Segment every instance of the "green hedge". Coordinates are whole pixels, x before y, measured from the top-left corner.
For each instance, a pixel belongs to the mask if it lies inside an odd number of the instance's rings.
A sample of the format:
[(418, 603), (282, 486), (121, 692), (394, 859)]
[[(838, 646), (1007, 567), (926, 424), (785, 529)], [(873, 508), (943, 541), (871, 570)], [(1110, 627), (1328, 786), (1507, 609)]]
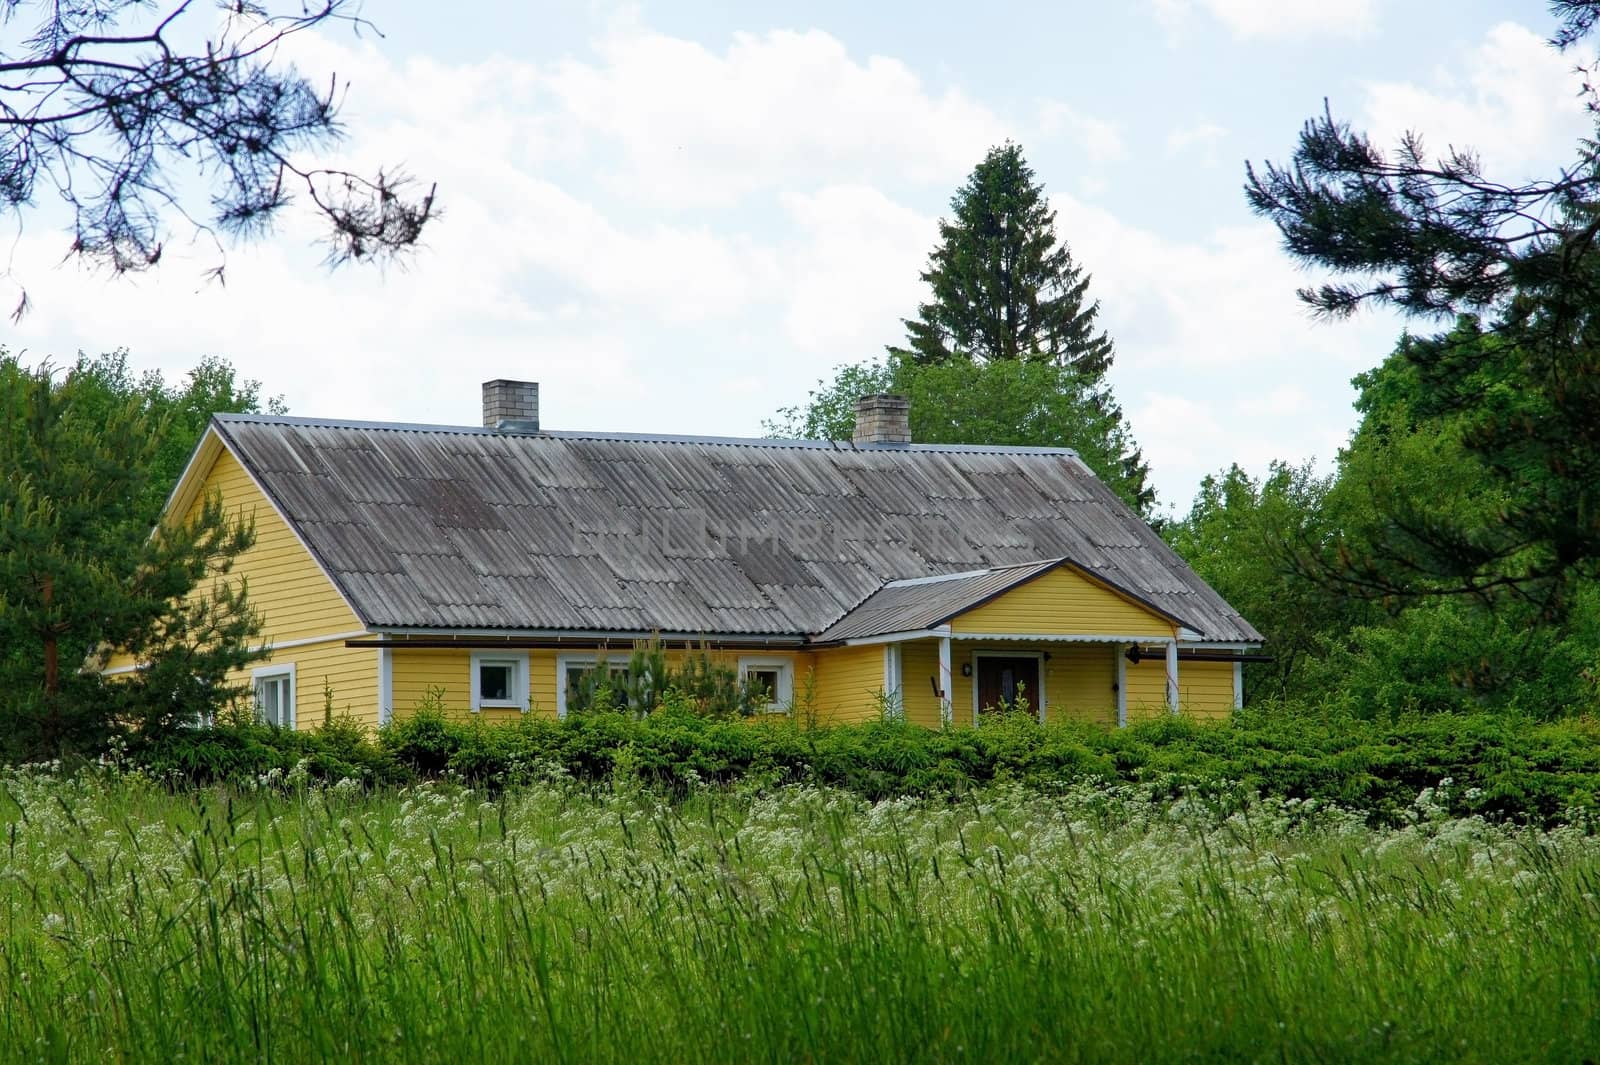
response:
[(580, 715), (564, 721), (530, 718), (511, 725), (489, 726), (422, 712), (369, 738), (347, 724), (302, 734), (239, 726), (183, 732), (129, 753), (149, 773), (182, 782), (256, 782), (298, 771), (305, 778), (332, 780), (348, 777), (379, 786), (444, 775), (491, 790), (535, 778), (561, 777), (588, 784), (624, 783), (680, 794), (704, 785), (772, 786), (803, 782), (843, 788), (873, 799), (903, 795), (951, 795), (1002, 780), (1049, 788), (1086, 780), (1134, 783), (1168, 795), (1194, 789), (1223, 801), (1249, 793), (1334, 803), (1367, 813), (1375, 822), (1401, 821), (1422, 791), (1451, 781), (1436, 797), (1451, 813), (1549, 824), (1600, 805), (1600, 722), (1584, 719), (1547, 723), (1496, 715), (1433, 715), (1372, 723), (1280, 708), (1242, 712), (1223, 725), (1164, 718), (1113, 731), (1072, 724), (1041, 726), (1025, 717), (939, 732), (895, 722), (803, 729), (784, 722), (717, 721), (666, 711), (641, 720), (618, 714)]

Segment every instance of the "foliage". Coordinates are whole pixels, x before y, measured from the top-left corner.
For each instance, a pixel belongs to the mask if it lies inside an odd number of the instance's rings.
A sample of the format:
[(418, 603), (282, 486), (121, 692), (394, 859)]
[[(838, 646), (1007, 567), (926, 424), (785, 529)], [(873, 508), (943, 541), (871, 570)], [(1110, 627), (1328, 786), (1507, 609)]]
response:
[(156, 514), (176, 484), (215, 413), (285, 413), (287, 409), (282, 396), (263, 396), (259, 380), (237, 378), (236, 370), (228, 360), (208, 355), (179, 382), (168, 383), (160, 370), (148, 370), (135, 375), (125, 348), (96, 356), (80, 354), (67, 372), (76, 378), (79, 390), (74, 401), (86, 420), (109, 417), (119, 408), (134, 403), (156, 435), (145, 492), (141, 504), (148, 514)]
[(773, 435), (805, 439), (851, 439), (857, 398), (874, 393), (894, 391), (909, 398), (912, 439), (918, 442), (1075, 448), (1097, 475), (1134, 508), (1147, 513), (1155, 500), (1146, 465), (1105, 377), (1113, 356), (1113, 342), (1097, 325), (1098, 303), (1087, 302), (1088, 279), (1054, 231), (1055, 217), (1016, 144), (1008, 143), (991, 150), (952, 199), (952, 219), (940, 222), (940, 240), (922, 277), (933, 293), (915, 320), (907, 320), (907, 347), (890, 349), (887, 361), (839, 366), (832, 381), (819, 383), (805, 404), (781, 408), (765, 427)]
[(8, 82), (0, 89), (0, 203), (14, 213), (32, 205), (46, 186), (72, 211), (70, 252), (119, 272), (153, 268), (160, 260), (172, 211), (201, 231), (251, 237), (267, 229), (297, 189), (326, 220), (330, 262), (396, 254), (414, 245), (433, 212), (433, 191), (411, 197), (405, 177), (393, 171), (366, 178), (345, 170), (308, 165), (303, 153), (330, 147), (339, 137), (338, 106), (346, 87), (336, 78), (317, 88), (278, 52), (296, 35), (344, 24), (359, 30), (370, 27), (348, 0), (325, 0), (307, 5), (221, 3), (210, 6), (218, 17), (209, 24), (196, 23), (189, 3), (154, 4), (144, 0), (51, 4), (7, 0), (0, 9), (11, 35), (0, 47)]
[(1145, 513), (1154, 505), (1154, 493), (1146, 481), (1147, 470), (1127, 424), (1107, 387), (1093, 382), (1071, 367), (1045, 361), (1014, 360), (985, 362), (960, 360), (923, 365), (904, 359), (892, 359), (887, 364), (865, 363), (838, 367), (832, 382), (819, 381), (805, 405), (782, 408), (764, 427), (775, 436), (804, 439), (851, 439), (857, 398), (876, 392), (894, 392), (909, 398), (911, 436), (918, 443), (951, 443), (1073, 448), (1101, 480), (1129, 505)]
[(705, 648), (685, 654), (679, 666), (671, 666), (659, 641), (645, 641), (636, 645), (624, 663), (612, 664), (603, 655), (592, 669), (584, 670), (568, 688), (566, 705), (569, 713), (619, 712), (641, 718), (664, 708), (676, 709), (718, 719), (750, 716), (765, 711), (773, 693), (748, 685), (735, 668), (713, 658)]
[[(1592, 254), (1600, 228), (1600, 141), (1590, 138), (1577, 145), (1577, 159), (1555, 177), (1514, 186), (1490, 179), (1471, 150), (1452, 148), (1443, 159), (1430, 160), (1417, 134), (1408, 134), (1391, 156), (1328, 113), (1304, 126), (1291, 163), (1249, 169), (1247, 192), (1253, 207), (1276, 224), (1290, 253), (1304, 264), (1333, 270), (1336, 280), (1301, 296), (1325, 315), (1346, 315), (1367, 304), (1390, 304), (1426, 321), (1461, 316), (1452, 330), (1401, 344), (1410, 404), (1418, 418), (1430, 418), (1480, 474), (1468, 483), (1481, 497), (1463, 514), (1438, 505), (1415, 510), (1406, 496), (1392, 497), (1380, 516), (1396, 534), (1379, 539), (1379, 566), (1352, 565), (1353, 584), (1376, 596), (1413, 599), (1450, 593), (1521, 601), (1547, 620), (1561, 620), (1576, 586), (1600, 576), (1600, 419), (1600, 264)], [(1568, 0), (1552, 5), (1562, 24), (1555, 43), (1567, 48), (1593, 29), (1593, 3)], [(1584, 83), (1592, 113), (1600, 115), (1593, 85)]]
[[(137, 398), (116, 402), (93, 372), (70, 372), (57, 381), (48, 367), (29, 372), (10, 355), (0, 355), (0, 467), (8, 470), (0, 494), (0, 654), (0, 748), (10, 757), (98, 749), (110, 734), (129, 725), (155, 730), (207, 716), (232, 695), (226, 676), (254, 657), (248, 647), (261, 630), (244, 585), (228, 577), (234, 559), (253, 542), (253, 525), (230, 518), (216, 498), (153, 533), (150, 481), (161, 436)], [(112, 647), (125, 649), (150, 666), (118, 684), (109, 684), (92, 669)]]
[(1303, 559), (1308, 551), (1321, 558), (1322, 545), (1334, 534), (1326, 502), (1333, 480), (1317, 476), (1309, 464), (1298, 467), (1275, 461), (1266, 476), (1257, 481), (1236, 465), (1220, 475), (1207, 475), (1188, 514), (1164, 527), (1163, 536), (1200, 576), (1264, 635), (1273, 661), (1245, 665), (1247, 703), (1303, 693), (1306, 661), (1322, 654), (1326, 641), (1375, 616), (1377, 612), (1345, 591), (1308, 578)]
[(310, 787), (293, 772), (240, 788), (175, 796), (135, 774), (64, 778), (31, 771), (0, 776), (0, 905), (7, 941), (0, 967), (0, 1056), (8, 1060), (242, 1061), (325, 1059), (430, 1061), (1240, 1061), (1590, 1061), (1600, 1046), (1600, 972), (1593, 945), (1600, 863), (1595, 837), (1575, 828), (1540, 832), (1445, 818), (1432, 785), (1413, 798), (1403, 827), (1374, 831), (1336, 808), (1266, 800), (1222, 810), (1201, 794), (1154, 800), (1132, 788), (984, 789), (959, 802), (867, 802), (830, 790), (790, 787), (754, 797), (703, 791), (675, 807), (626, 790), (585, 794), (561, 783), (537, 783), (497, 796), (433, 785), (370, 793), (359, 786)]
[(1046, 790), (1090, 783), (1136, 786), (1167, 797), (1195, 788), (1230, 809), (1254, 796), (1342, 805), (1379, 824), (1401, 824), (1418, 792), (1448, 778), (1456, 785), (1437, 799), (1450, 814), (1549, 824), (1600, 806), (1600, 727), (1590, 717), (1545, 723), (1515, 712), (1355, 717), (1334, 704), (1310, 709), (1282, 705), (1239, 713), (1226, 725), (1163, 717), (1113, 731), (1061, 721), (1042, 726), (1028, 709), (988, 716), (981, 727), (930, 730), (891, 718), (852, 726), (797, 727), (791, 719), (716, 720), (673, 707), (639, 720), (626, 714), (581, 714), (560, 721), (531, 715), (511, 724), (488, 725), (423, 708), (384, 728), (373, 742), (327, 750), (318, 733), (282, 732), (247, 723), (180, 731), (130, 755), (161, 778), (243, 783), (306, 759), (313, 779), (329, 779), (337, 762), (366, 767), (346, 774), (374, 783), (416, 776), (447, 777), (496, 791), (544, 775), (604, 787), (622, 771), (631, 785), (683, 798), (706, 786), (764, 789), (794, 783), (840, 788), (872, 800), (905, 796), (953, 798), (1007, 780)]

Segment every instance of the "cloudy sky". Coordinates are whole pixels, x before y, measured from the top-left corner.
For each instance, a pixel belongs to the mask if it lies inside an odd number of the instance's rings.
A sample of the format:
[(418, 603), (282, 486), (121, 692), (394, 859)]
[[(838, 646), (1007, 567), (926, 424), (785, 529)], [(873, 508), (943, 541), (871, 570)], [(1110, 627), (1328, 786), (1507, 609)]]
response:
[(1542, 43), (1552, 29), (1541, 0), (1141, 0), (1044, 4), (596, 3), (559, 6), (485, 2), (469, 5), (367, 4), (383, 40), (337, 32), (299, 42), (295, 58), (309, 72), (337, 71), (350, 81), (343, 160), (366, 170), (397, 162), (437, 185), (446, 213), (404, 270), (324, 269), (309, 218), (289, 216), (275, 240), (227, 251), (227, 287), (202, 279), (217, 250), (178, 232), (158, 273), (115, 282), (60, 263), (67, 237), (34, 219), (10, 243), (11, 274), (26, 285), (34, 309), (4, 339), (32, 360), (128, 347), (135, 365), (179, 375), (207, 354), (223, 355), (302, 415), (475, 424), (481, 379), (505, 376), (541, 381), (545, 425), (562, 428), (756, 435), (775, 408), (796, 402), (834, 366), (880, 355), (923, 296), (918, 277), (951, 194), (991, 144), (1017, 139), (1058, 210), (1058, 231), (1087, 270), (1118, 353), (1111, 379), (1150, 461), (1163, 504), (1186, 507), (1201, 476), (1236, 461), (1257, 472), (1271, 459), (1331, 459), (1353, 424), (1349, 378), (1381, 360), (1402, 326), (1377, 314), (1338, 326), (1312, 322), (1293, 295), (1305, 281), (1240, 193), (1245, 160), (1285, 159), (1300, 125), (1328, 99), (1337, 114), (1389, 141), (1409, 127), (1426, 132), (1429, 146), (1474, 145), (1492, 174), (1513, 180), (1551, 171), (1587, 128), (1572, 64)]

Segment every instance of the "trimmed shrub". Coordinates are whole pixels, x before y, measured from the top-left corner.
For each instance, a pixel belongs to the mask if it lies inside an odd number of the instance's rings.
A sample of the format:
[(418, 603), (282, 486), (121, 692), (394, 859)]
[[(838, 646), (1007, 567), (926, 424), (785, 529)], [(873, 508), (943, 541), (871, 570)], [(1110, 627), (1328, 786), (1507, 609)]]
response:
[(275, 768), (286, 772), (302, 762), (313, 779), (353, 778), (378, 785), (418, 778), (450, 777), (491, 791), (541, 775), (557, 776), (595, 787), (619, 780), (679, 797), (707, 786), (773, 787), (790, 782), (845, 788), (870, 799), (907, 795), (954, 795), (997, 781), (1049, 789), (1087, 780), (1139, 784), (1157, 794), (1202, 793), (1228, 805), (1255, 794), (1336, 804), (1364, 812), (1376, 823), (1396, 823), (1414, 815), (1420, 793), (1452, 814), (1549, 824), (1600, 806), (1600, 723), (1588, 718), (1546, 722), (1508, 715), (1422, 715), (1375, 721), (1281, 707), (1240, 712), (1225, 724), (1166, 717), (1117, 730), (1067, 723), (1041, 726), (1025, 715), (1012, 715), (981, 726), (933, 731), (897, 721), (802, 729), (788, 719), (718, 720), (670, 708), (640, 719), (624, 714), (584, 714), (561, 721), (530, 717), (506, 726), (458, 721), (427, 709), (382, 730), (375, 739), (344, 722), (303, 734), (244, 725), (186, 731), (129, 752), (153, 774), (199, 783), (259, 778)]

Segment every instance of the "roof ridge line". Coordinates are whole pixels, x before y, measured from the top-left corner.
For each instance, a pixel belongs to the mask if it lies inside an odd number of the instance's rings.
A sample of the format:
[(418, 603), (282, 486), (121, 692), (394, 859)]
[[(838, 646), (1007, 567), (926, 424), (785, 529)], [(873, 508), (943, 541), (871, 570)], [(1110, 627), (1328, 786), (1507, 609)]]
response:
[(712, 446), (821, 450), (830, 450), (842, 453), (955, 453), (1016, 454), (1081, 458), (1075, 449), (1038, 446), (923, 443), (876, 445), (831, 440), (578, 430), (542, 430), (537, 433), (510, 433), (489, 427), (246, 413), (214, 413), (214, 419), (225, 424), (251, 424), (299, 427), (444, 434), (512, 438), (694, 444)]

